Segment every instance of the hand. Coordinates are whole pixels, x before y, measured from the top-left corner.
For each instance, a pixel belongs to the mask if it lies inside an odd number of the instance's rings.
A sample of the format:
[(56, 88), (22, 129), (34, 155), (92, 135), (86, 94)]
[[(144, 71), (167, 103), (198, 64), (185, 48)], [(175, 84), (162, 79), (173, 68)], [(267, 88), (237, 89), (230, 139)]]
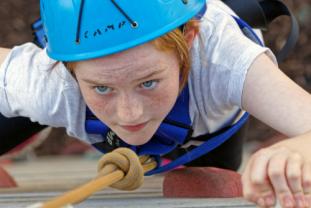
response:
[(302, 155), (289, 149), (287, 147), (274, 145), (260, 150), (251, 156), (250, 160), (247, 165), (243, 174), (242, 173), (243, 194), (246, 199), (251, 201), (262, 207), (274, 207), (278, 199), (282, 208), (288, 208), (295, 207), (300, 208), (307, 207), (311, 207), (311, 171), (310, 162), (305, 159)]

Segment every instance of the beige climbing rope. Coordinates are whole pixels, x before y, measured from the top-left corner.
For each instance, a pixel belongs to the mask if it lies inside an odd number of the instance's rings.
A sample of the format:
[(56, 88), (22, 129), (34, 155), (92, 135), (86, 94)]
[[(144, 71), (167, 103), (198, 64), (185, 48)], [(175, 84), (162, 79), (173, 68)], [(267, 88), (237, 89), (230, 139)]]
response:
[(117, 189), (124, 190), (133, 190), (139, 188), (143, 183), (144, 177), (144, 173), (149, 171), (153, 169), (157, 166), (156, 162), (148, 156), (142, 156), (138, 157), (133, 151), (127, 148), (119, 148), (111, 152), (106, 154), (99, 160), (98, 167), (98, 176), (91, 181), (75, 189), (42, 204), (37, 205), (37, 207), (44, 208), (57, 208), (69, 206), (73, 204), (76, 204), (84, 200), (90, 196), (94, 193), (104, 188), (109, 186)]

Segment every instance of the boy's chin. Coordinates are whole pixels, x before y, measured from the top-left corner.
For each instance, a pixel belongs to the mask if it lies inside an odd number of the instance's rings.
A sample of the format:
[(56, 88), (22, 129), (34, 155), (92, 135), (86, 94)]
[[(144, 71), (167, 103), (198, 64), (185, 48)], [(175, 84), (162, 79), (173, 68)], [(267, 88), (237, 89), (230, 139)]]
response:
[(122, 138), (123, 141), (130, 145), (138, 146), (146, 144), (149, 140), (150, 141), (151, 138), (145, 139), (140, 139), (134, 138), (136, 139), (127, 139), (123, 140)]

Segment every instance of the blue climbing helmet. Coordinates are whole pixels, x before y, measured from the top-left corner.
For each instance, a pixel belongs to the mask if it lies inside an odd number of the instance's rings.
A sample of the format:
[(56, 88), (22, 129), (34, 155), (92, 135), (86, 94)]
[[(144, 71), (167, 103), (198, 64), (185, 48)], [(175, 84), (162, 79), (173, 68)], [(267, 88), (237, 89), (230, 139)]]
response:
[(182, 25), (199, 13), (205, 5), (206, 0), (41, 0), (40, 3), (42, 19), (46, 36), (47, 52), (51, 58), (61, 61), (74, 61), (95, 58), (115, 53), (141, 44), (156, 38)]

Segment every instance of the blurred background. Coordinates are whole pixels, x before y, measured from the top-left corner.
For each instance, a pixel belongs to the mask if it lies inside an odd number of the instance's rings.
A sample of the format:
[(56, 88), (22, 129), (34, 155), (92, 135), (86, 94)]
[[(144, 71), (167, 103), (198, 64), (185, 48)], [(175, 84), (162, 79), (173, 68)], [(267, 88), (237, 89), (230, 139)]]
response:
[[(280, 68), (299, 85), (310, 92), (311, 90), (311, 9), (310, 0), (283, 0), (294, 13), (300, 25), (300, 36), (299, 41), (294, 50), (286, 60), (285, 62), (280, 64)], [(16, 45), (22, 44), (33, 40), (32, 32), (30, 26), (39, 16), (39, 0), (0, 0), (0, 23), (1, 27), (0, 34), (0, 46), (10, 48)], [(64, 154), (80, 154), (90, 151), (89, 147), (72, 138), (67, 137), (63, 129), (53, 129), (47, 134), (47, 138), (40, 142), (33, 151), (35, 155)], [(275, 51), (279, 49), (284, 44), (285, 38), (289, 30), (290, 21), (287, 17), (282, 17), (272, 23), (267, 31), (264, 31), (264, 37), (267, 45)], [(273, 130), (255, 119), (251, 117), (250, 124), (247, 140), (249, 142), (255, 142), (261, 145), (266, 145), (276, 141), (282, 137)]]

